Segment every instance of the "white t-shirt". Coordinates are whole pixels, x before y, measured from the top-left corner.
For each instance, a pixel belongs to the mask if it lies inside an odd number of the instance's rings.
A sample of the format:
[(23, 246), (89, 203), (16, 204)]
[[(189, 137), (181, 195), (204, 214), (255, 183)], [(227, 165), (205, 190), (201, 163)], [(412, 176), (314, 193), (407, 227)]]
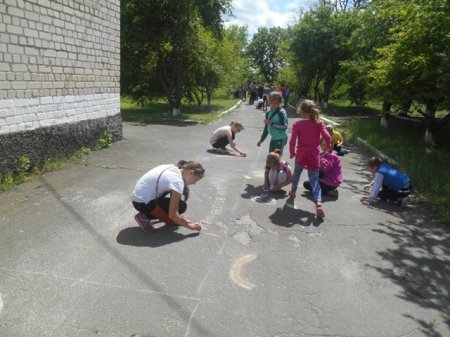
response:
[(290, 166), (283, 161), (282, 161), (279, 166), (275, 169), (270, 169), (270, 170), (268, 174), (268, 178), (271, 191), (276, 185), (283, 183), (287, 180), (287, 172), (291, 170)]
[[(173, 190), (182, 195), (184, 188), (184, 182), (180, 171), (178, 167), (172, 164), (162, 165), (156, 167), (149, 171), (140, 178), (136, 184), (132, 196), (132, 200), (136, 202), (147, 203), (161, 196), (165, 193)], [(156, 196), (156, 183), (160, 175), (158, 183), (158, 196)]]
[(231, 127), (230, 125), (228, 126), (220, 127), (214, 131), (210, 139), (210, 143), (211, 145), (215, 143), (218, 139), (224, 137), (228, 135), (232, 138), (232, 134)]

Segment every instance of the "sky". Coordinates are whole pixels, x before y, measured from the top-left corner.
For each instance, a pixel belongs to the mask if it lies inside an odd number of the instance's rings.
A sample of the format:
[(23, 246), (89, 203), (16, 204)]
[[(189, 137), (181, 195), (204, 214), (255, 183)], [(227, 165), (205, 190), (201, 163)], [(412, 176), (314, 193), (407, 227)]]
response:
[(227, 27), (233, 24), (241, 26), (246, 24), (248, 26), (249, 34), (252, 35), (257, 32), (257, 27), (264, 27), (268, 28), (275, 27), (280, 27), (285, 28), (295, 22), (296, 14), (301, 10), (307, 10), (316, 0), (232, 0), (233, 12), (233, 17), (227, 18), (225, 26)]

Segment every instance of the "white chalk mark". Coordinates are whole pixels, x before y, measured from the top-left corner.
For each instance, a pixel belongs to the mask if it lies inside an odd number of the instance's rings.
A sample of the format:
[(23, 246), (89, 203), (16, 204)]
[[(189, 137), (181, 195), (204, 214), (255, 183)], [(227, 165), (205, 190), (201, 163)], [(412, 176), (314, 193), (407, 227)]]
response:
[(0, 313), (1, 313), (4, 307), (2, 297), (0, 293)]
[(276, 200), (275, 199), (270, 197), (266, 195), (263, 195), (259, 196), (253, 196), (252, 195), (251, 200), (259, 203), (270, 204), (275, 204), (276, 202)]
[[(201, 234), (214, 237), (220, 237), (220, 235), (211, 233), (206, 233), (204, 232)], [(203, 229), (207, 229), (207, 227), (206, 227), (202, 224)]]
[(196, 305), (193, 310), (189, 318), (188, 322), (184, 336), (185, 337), (187, 337), (189, 334), (191, 322), (196, 312), (199, 305), (200, 304), (196, 304)]
[(242, 278), (241, 273), (242, 268), (249, 263), (256, 259), (256, 255), (254, 254), (250, 254), (242, 257), (236, 260), (233, 264), (231, 269), (230, 270), (230, 277), (236, 284), (245, 289), (250, 290), (252, 289), (257, 286), (253, 284)]
[(127, 287), (122, 286), (108, 283), (89, 281), (83, 279), (79, 279), (61, 276), (53, 274), (46, 273), (40, 272), (28, 271), (13, 269), (1, 268), (0, 266), (0, 270), (7, 271), (5, 272), (19, 273), (31, 275), (36, 275), (48, 277), (67, 281), (71, 281), (75, 283), (85, 284), (90, 285), (107, 287), (121, 289), (127, 291), (132, 291), (144, 293), (156, 294), (162, 296), (184, 299), (196, 301), (200, 301), (200, 299), (195, 297), (166, 293), (158, 291), (147, 289)]
[(216, 255), (216, 256), (214, 260), (211, 264), (204, 277), (199, 286), (197, 290), (197, 293), (198, 295), (201, 291), (206, 280), (212, 269), (218, 260), (221, 255), (223, 254), (224, 242), (223, 242), (219, 250)]

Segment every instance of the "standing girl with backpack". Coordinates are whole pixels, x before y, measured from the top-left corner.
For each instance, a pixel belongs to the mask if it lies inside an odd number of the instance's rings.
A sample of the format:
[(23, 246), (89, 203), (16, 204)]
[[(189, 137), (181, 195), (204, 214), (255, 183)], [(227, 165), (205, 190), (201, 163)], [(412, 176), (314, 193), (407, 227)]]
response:
[(294, 123), (292, 130), (292, 135), (289, 144), (290, 158), (295, 158), (295, 167), (293, 177), (292, 186), (290, 194), (291, 198), (295, 198), (298, 184), (302, 172), (305, 168), (308, 172), (309, 181), (311, 185), (314, 200), (316, 204), (316, 214), (319, 219), (325, 216), (321, 201), (321, 190), (319, 182), (320, 156), (320, 147), (321, 135), (325, 142), (328, 148), (330, 148), (330, 136), (324, 124), (319, 118), (320, 110), (312, 100), (304, 100), (299, 107), (298, 112), (303, 119)]

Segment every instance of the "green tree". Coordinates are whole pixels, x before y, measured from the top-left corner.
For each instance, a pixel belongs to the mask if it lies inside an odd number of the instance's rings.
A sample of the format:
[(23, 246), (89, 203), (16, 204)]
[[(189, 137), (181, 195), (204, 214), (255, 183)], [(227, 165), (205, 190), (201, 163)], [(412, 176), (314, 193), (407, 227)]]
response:
[(376, 18), (390, 23), (389, 33), (385, 38), (385, 44), (376, 50), (377, 54), (370, 76), (377, 91), (390, 91), (392, 101), (400, 106), (414, 101), (426, 105), (423, 113), (427, 127), (426, 142), (432, 142), (432, 135), (450, 120), (450, 114), (440, 121), (434, 117), (439, 106), (448, 108), (450, 104), (450, 93), (448, 89), (450, 84), (450, 3), (446, 0), (435, 0), (431, 1), (419, 0), (381, 0), (373, 3), (371, 14)]
[(348, 42), (352, 32), (355, 28), (352, 11), (335, 11), (333, 6), (327, 5), (321, 5), (314, 9), (304, 15), (294, 29), (292, 44), (293, 56), (293, 66), (296, 67), (299, 78), (300, 94), (306, 94), (312, 85), (314, 92), (314, 99), (318, 101), (328, 102), (336, 77), (340, 70), (341, 62), (351, 58), (351, 50)]
[(275, 82), (277, 80), (280, 69), (284, 63), (284, 59), (279, 52), (280, 44), (287, 39), (286, 30), (278, 27), (273, 27), (269, 29), (264, 27), (265, 28), (258, 28), (257, 34), (254, 34), (252, 39), (248, 46), (247, 53), (252, 61), (258, 72), (266, 82), (271, 83)]
[(121, 68), (122, 82), (122, 93), (130, 95), (133, 99), (140, 102), (165, 96), (175, 116), (180, 110), (181, 100), (185, 92), (185, 84), (189, 77), (190, 63), (193, 59), (191, 51), (192, 47), (190, 43), (192, 36), (196, 36), (201, 26), (219, 36), (222, 29), (222, 14), (229, 12), (230, 0), (224, 0), (193, 0), (179, 1), (175, 0), (155, 1), (123, 0), (121, 6), (121, 48), (122, 64)]

